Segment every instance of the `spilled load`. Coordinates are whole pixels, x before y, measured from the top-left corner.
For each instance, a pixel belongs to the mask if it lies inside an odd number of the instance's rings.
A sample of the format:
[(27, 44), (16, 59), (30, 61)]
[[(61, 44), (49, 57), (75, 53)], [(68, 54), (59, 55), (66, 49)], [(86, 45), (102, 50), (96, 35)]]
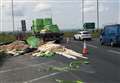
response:
[(66, 48), (63, 46), (59, 44), (56, 44), (52, 42), (49, 42), (45, 44), (38, 47), (38, 49), (37, 53), (33, 53), (33, 56), (38, 56), (38, 53), (45, 52), (47, 51), (61, 55), (70, 59), (74, 59), (81, 58), (88, 59), (86, 57), (82, 56), (82, 54), (76, 52), (70, 49)]
[(33, 36), (29, 37), (28, 37), (26, 41), (27, 41), (27, 43), (31, 48), (35, 48), (39, 46), (37, 45), (40, 45), (40, 41), (41, 43), (40, 39)]
[(30, 47), (26, 44), (25, 43), (24, 41), (14, 41), (14, 42), (7, 45), (4, 45), (0, 46), (0, 52), (2, 52), (14, 55), (14, 56), (19, 55), (19, 54), (24, 52), (27, 48), (28, 48)]
[(59, 44), (54, 43), (54, 41), (48, 42), (44, 44), (40, 44), (39, 41), (41, 41), (33, 37), (29, 37), (31, 38), (28, 38), (28, 41), (29, 45), (28, 45), (23, 41), (14, 41), (14, 42), (7, 45), (4, 45), (0, 46), (0, 52), (3, 52), (9, 54), (13, 54), (11, 55), (15, 56), (27, 53), (26, 50), (32, 49), (31, 48), (32, 45), (34, 47), (32, 48), (37, 48), (37, 49), (32, 51), (32, 56), (47, 57), (55, 56), (56, 55), (63, 56), (69, 59), (79, 59), (77, 58), (87, 59), (87, 58), (83, 56), (83, 55), (72, 50), (67, 48), (64, 48), (66, 47)]
[(55, 53), (50, 51), (39, 51), (41, 52), (34, 53), (33, 56), (44, 57), (50, 57), (55, 56)]
[(31, 27), (32, 31), (36, 37), (43, 39), (44, 42), (49, 41), (56, 41), (58, 43), (62, 41), (63, 39), (63, 34), (64, 33), (60, 32), (60, 30), (57, 24), (53, 24), (52, 19), (53, 18), (47, 18), (41, 19), (43, 18), (39, 18), (32, 21), (32, 29)]
[(56, 82), (59, 83), (85, 83), (80, 80), (73, 81), (67, 80), (62, 80), (56, 79)]

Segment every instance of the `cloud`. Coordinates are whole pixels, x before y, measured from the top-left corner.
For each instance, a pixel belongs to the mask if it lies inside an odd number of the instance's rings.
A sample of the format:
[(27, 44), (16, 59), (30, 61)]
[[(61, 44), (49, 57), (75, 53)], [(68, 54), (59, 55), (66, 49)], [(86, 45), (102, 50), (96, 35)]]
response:
[(84, 2), (85, 6), (89, 6), (93, 5), (97, 3), (96, 0), (91, 0), (93, 1), (89, 0), (85, 0)]
[(10, 1), (2, 0), (0, 2), (0, 7), (10, 6), (8, 5), (10, 5)]
[[(77, 27), (77, 25), (81, 25), (78, 23), (81, 23), (81, 1), (83, 0), (13, 0), (14, 2), (14, 7), (15, 21), (16, 27), (20, 27), (17, 25), (20, 23), (20, 19), (26, 19), (26, 21), (28, 21), (27, 25), (28, 27), (31, 26), (31, 20), (35, 18), (42, 17), (46, 16), (53, 15), (53, 19), (55, 20), (55, 23), (60, 25), (60, 29), (61, 27), (64, 28), (69, 27), (69, 29), (71, 28), (74, 23)], [(100, 14), (102, 18), (101, 17), (100, 27), (102, 23), (112, 22), (110, 20), (114, 18), (114, 20), (118, 19), (117, 17), (116, 19), (116, 14), (118, 14), (117, 4), (119, 4), (115, 2), (120, 1), (120, 0), (99, 0), (100, 2)], [(3, 10), (2, 17), (3, 17), (3, 21), (5, 18), (6, 20), (4, 21), (3, 22), (3, 29), (6, 30), (10, 29), (10, 26), (12, 27), (11, 15), (11, 0), (1, 0), (3, 1), (2, 3), (4, 4), (0, 4), (0, 8), (1, 6)], [(96, 20), (96, 8), (97, 10), (96, 4), (96, 0), (85, 0), (85, 7), (84, 11), (88, 13), (85, 13), (87, 21)], [(119, 23), (120, 21), (120, 15), (119, 17)], [(73, 21), (77, 19), (79, 21)], [(108, 17), (108, 12), (109, 10), (109, 15)], [(11, 26), (10, 24), (11, 21)], [(52, 11), (50, 11), (51, 9)], [(106, 11), (107, 9), (108, 11)], [(52, 14), (50, 13), (52, 12)], [(12, 29), (11, 27), (11, 31)]]
[(88, 7), (84, 8), (84, 12), (96, 11), (94, 10), (96, 10), (95, 6), (90, 6), (92, 7)]
[(100, 3), (118, 3), (119, 0), (99, 0)]
[[(20, 6), (14, 5), (13, 12), (14, 10), (14, 16), (24, 16), (25, 11), (26, 13), (26, 8), (24, 6)], [(10, 8), (4, 8), (7, 10), (5, 11), (8, 16), (11, 16), (12, 12), (11, 6)]]
[(35, 11), (39, 11), (46, 10), (51, 8), (50, 4), (46, 3), (41, 3), (37, 4), (37, 5), (34, 10)]
[(102, 5), (102, 6), (99, 7), (99, 12), (108, 11), (110, 9), (107, 7)]
[(14, 16), (24, 16), (24, 14), (23, 10), (15, 10), (14, 12)]

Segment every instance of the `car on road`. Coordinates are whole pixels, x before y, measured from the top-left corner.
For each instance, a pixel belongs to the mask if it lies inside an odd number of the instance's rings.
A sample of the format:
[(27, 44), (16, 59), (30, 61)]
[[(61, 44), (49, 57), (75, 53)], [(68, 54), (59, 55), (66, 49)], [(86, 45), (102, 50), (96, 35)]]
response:
[(92, 37), (89, 31), (80, 31), (76, 34), (74, 34), (74, 39), (77, 40), (91, 40), (92, 38)]
[(112, 46), (120, 44), (120, 24), (117, 24), (113, 25), (109, 25), (105, 26), (100, 36), (100, 39), (101, 45), (108, 44), (106, 45), (111, 45)]

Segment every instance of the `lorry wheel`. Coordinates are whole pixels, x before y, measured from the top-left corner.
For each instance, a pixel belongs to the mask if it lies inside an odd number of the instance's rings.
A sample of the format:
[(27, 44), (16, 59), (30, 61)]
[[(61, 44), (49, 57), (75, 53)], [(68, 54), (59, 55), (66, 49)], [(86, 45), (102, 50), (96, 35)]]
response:
[(80, 36), (79, 39), (81, 41), (85, 39), (81, 39), (81, 37)]
[(103, 41), (102, 43), (101, 41), (101, 45), (104, 45)]
[(114, 45), (115, 45), (113, 41), (111, 41), (110, 44), (110, 46), (114, 47)]
[(103, 43), (102, 39), (100, 39), (100, 44), (103, 45), (104, 45), (104, 41)]
[(75, 40), (76, 40), (75, 36), (74, 39)]

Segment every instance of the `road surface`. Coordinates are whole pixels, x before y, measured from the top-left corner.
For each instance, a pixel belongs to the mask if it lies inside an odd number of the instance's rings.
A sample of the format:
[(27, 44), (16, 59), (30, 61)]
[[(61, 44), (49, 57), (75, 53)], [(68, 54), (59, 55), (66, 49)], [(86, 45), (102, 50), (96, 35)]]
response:
[[(71, 61), (73, 61), (61, 56), (56, 56), (52, 58), (51, 58), (31, 57), (31, 54), (23, 55), (15, 57), (10, 57), (4, 58), (1, 60), (0, 69), (0, 83), (58, 83), (54, 80), (56, 79), (73, 80), (81, 80), (85, 83), (120, 83), (120, 47), (113, 47), (115, 48), (108, 46), (101, 46), (98, 39), (93, 39), (92, 41), (88, 41), (87, 44), (87, 46), (89, 50), (89, 54), (87, 55), (90, 61), (90, 64), (81, 66), (80, 71), (59, 72), (47, 71), (45, 70), (47, 69), (51, 66), (57, 66), (59, 67)], [(61, 43), (64, 45), (68, 48), (69, 48), (81, 53), (82, 52), (83, 42), (81, 41), (76, 41), (72, 40), (67, 43)]]

